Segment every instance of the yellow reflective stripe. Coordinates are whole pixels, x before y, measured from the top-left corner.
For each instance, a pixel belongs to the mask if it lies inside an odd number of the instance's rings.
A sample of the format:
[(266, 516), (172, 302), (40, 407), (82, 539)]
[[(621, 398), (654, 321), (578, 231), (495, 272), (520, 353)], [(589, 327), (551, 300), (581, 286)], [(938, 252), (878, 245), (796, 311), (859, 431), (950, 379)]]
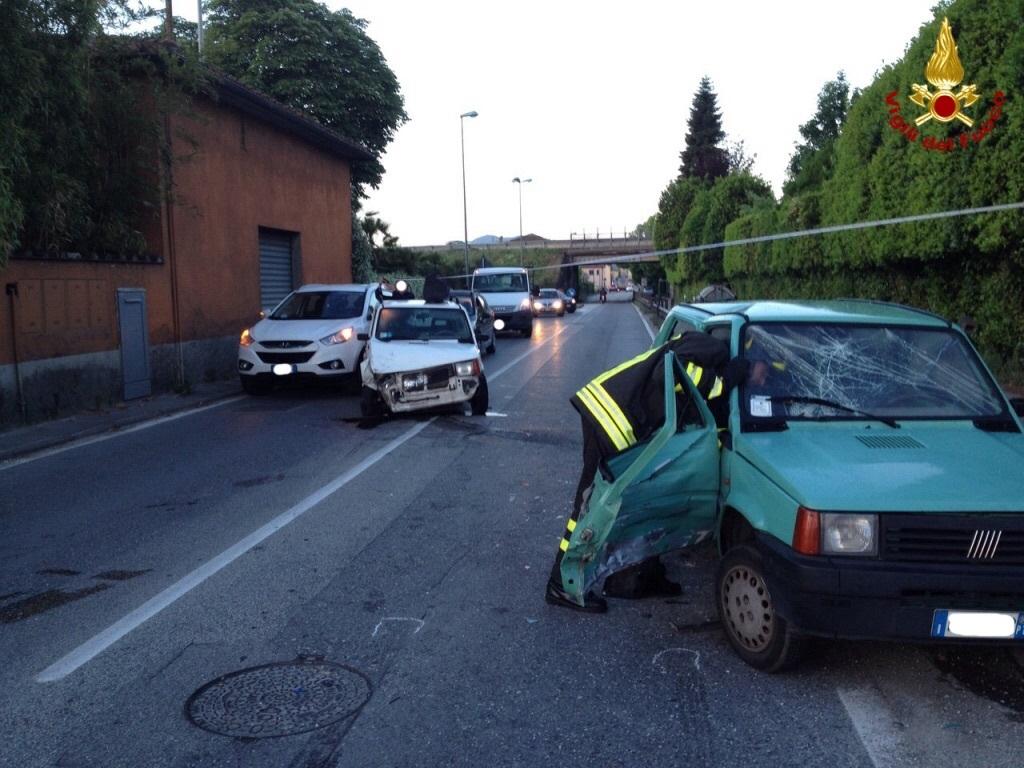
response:
[(778, 361), (772, 361), (771, 366), (780, 371), (784, 371), (786, 368), (786, 363)]
[(604, 389), (598, 385), (589, 384), (584, 388), (595, 397), (602, 405), (610, 416), (615, 422), (622, 434), (630, 445), (635, 443), (636, 439), (629, 421), (618, 405)]
[(569, 520), (567, 524), (567, 529), (570, 533), (573, 532), (577, 524), (576, 520), (570, 519)]
[(661, 348), (655, 348), (648, 351), (619, 365), (612, 369), (601, 374), (592, 381), (591, 384), (600, 384), (615, 375), (628, 368), (645, 360)]
[(615, 423), (603, 408), (586, 389), (581, 389), (576, 394), (598, 422), (618, 451), (624, 450), (629, 444)]
[(569, 547), (570, 543), (568, 539), (563, 538), (560, 543), (560, 550), (565, 553)]
[(682, 385), (680, 384), (676, 384), (674, 388), (674, 392), (678, 393), (682, 392)]
[(723, 393), (724, 387), (723, 382), (721, 378), (716, 377), (711, 391), (708, 397), (709, 400), (715, 398), (719, 396)]
[(703, 368), (694, 364), (692, 361), (687, 366), (686, 372), (693, 382), (694, 386), (699, 386), (703, 373)]

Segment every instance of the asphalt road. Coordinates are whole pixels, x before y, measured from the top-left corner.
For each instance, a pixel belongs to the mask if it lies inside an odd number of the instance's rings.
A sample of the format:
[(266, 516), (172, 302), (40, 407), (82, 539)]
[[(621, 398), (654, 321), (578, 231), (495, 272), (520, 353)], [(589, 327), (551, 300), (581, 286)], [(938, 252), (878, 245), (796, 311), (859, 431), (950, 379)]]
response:
[[(1024, 675), (1007, 652), (954, 652), (885, 644), (821, 643), (798, 671), (777, 677), (755, 673), (732, 655), (716, 623), (709, 589), (715, 554), (708, 549), (672, 558), (669, 568), (685, 589), (682, 598), (613, 602), (606, 616), (582, 615), (545, 605), (542, 591), (569, 508), (581, 461), (578, 420), (567, 399), (592, 376), (646, 348), (651, 338), (633, 306), (608, 304), (541, 321), (533, 339), (500, 338), (497, 355), (487, 359), (492, 415), (393, 420), (369, 431), (357, 426), (358, 398), (329, 391), (295, 391), (239, 401), (109, 440), (57, 453), (0, 472), (0, 766), (615, 766), (1019, 766), (1024, 726)], [(259, 688), (284, 676), (292, 682), (272, 710)], [(240, 670), (278, 663), (249, 675), (231, 676), (189, 700), (203, 685)], [(267, 737), (297, 723), (320, 726), (299, 735)]]

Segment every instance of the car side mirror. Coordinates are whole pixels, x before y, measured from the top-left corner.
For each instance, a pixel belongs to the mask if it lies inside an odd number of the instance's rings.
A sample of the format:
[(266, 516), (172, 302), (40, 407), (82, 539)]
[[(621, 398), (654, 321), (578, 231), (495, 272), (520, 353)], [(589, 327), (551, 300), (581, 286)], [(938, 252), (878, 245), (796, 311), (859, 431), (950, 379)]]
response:
[(362, 341), (368, 341), (369, 339), (369, 334), (367, 333), (358, 333), (357, 336), (357, 340)]
[(268, 310), (262, 309), (264, 310), (260, 310), (259, 315), (258, 315), (260, 319), (262, 319), (266, 318), (268, 314)]

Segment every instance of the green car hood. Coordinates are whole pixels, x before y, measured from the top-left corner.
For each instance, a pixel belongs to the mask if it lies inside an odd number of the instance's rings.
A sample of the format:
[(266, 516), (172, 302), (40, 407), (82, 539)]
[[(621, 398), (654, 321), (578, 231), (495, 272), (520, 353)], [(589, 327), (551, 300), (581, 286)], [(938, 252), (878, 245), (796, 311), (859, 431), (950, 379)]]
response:
[(1024, 512), (1024, 434), (985, 432), (968, 422), (902, 422), (902, 429), (892, 429), (878, 424), (850, 423), (790, 423), (789, 429), (780, 432), (744, 433), (737, 442), (736, 452), (803, 506), (821, 511), (960, 512)]

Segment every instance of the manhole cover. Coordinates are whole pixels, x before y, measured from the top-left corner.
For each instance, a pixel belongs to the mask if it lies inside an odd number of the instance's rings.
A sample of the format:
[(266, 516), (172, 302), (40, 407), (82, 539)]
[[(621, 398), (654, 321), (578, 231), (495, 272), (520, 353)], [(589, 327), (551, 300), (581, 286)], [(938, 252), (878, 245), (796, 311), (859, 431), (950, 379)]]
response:
[(304, 733), (338, 721), (358, 710), (369, 698), (372, 690), (369, 680), (359, 671), (342, 665), (318, 660), (300, 660), (258, 666), (227, 674), (202, 686), (186, 701), (185, 712), (190, 721), (200, 728), (223, 735), (244, 738), (268, 738)]

